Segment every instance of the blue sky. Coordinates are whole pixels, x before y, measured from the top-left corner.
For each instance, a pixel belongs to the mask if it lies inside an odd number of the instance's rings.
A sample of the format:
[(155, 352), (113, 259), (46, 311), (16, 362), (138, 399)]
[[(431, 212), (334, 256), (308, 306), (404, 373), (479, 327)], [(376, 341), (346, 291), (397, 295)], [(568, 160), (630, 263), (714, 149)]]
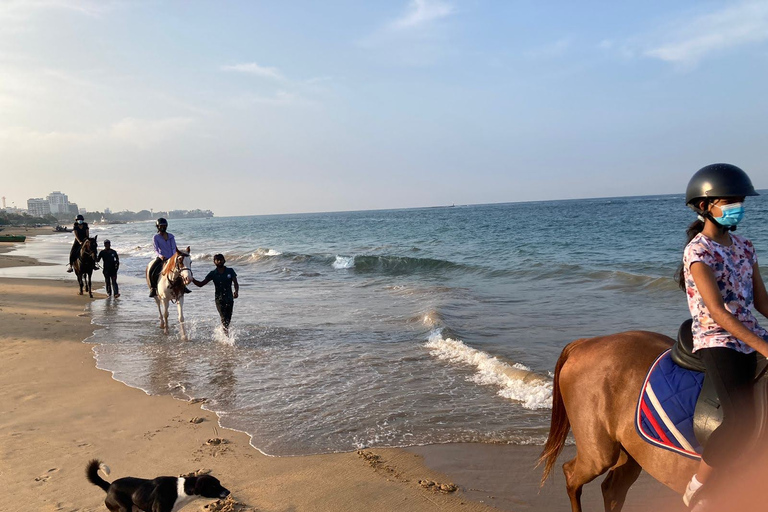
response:
[(682, 192), (692, 172), (709, 163), (727, 161), (744, 167), (758, 188), (768, 187), (765, 146), (768, 139), (768, 1), (551, 2), (463, 0), (182, 2), (85, 0), (0, 0), (0, 194), (18, 206), (58, 189), (89, 210), (211, 208), (218, 215), (235, 215), (389, 208)]

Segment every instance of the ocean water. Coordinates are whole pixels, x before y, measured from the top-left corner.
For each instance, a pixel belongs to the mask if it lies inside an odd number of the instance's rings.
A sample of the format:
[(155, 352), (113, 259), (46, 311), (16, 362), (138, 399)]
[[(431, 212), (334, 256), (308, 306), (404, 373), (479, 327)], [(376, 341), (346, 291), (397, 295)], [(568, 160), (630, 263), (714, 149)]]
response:
[[(370, 446), (403, 446), (453, 442), (543, 443), (547, 435), (551, 402), (551, 373), (561, 349), (573, 339), (635, 329), (651, 330), (674, 336), (680, 323), (688, 317), (685, 298), (671, 278), (681, 258), (686, 226), (694, 219), (680, 195), (671, 195), (378, 211), (172, 220), (169, 227), (180, 247), (191, 246), (194, 276), (200, 280), (213, 268), (212, 255), (221, 251), (239, 275), (240, 298), (236, 300), (230, 337), (221, 332), (213, 298), (213, 283), (186, 296), (184, 308), (190, 341), (180, 340), (175, 309), (171, 310), (169, 335), (160, 332), (157, 308), (148, 296), (142, 273), (152, 254), (153, 223), (91, 226), (101, 242), (108, 237), (121, 257), (121, 298), (85, 302), (99, 328), (91, 339), (99, 367), (112, 371), (115, 378), (149, 393), (208, 399), (203, 407), (218, 412), (221, 425), (250, 433), (252, 445), (267, 454), (281, 456), (347, 451)], [(768, 200), (765, 195), (748, 200), (746, 217), (738, 231), (753, 239), (759, 254), (768, 254)], [(36, 238), (16, 253), (36, 255), (47, 261), (66, 261), (71, 234)], [(3, 271), (0, 275), (42, 275), (75, 281), (61, 266)]]

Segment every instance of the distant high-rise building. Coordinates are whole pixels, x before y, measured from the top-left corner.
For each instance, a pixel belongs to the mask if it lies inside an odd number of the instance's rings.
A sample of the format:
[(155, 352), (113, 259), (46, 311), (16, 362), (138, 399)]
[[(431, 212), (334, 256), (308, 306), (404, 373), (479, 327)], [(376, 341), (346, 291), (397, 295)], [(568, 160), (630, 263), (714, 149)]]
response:
[(69, 213), (69, 206), (68, 195), (64, 194), (59, 191), (55, 191), (50, 194), (47, 197), (50, 207), (50, 213), (55, 215), (63, 213)]
[(105, 208), (104, 211), (104, 213), (108, 215), (112, 213), (110, 208)]
[(51, 214), (51, 210), (50, 205), (48, 199), (40, 198), (31, 198), (27, 200), (27, 204), (28, 210), (30, 215), (40, 217)]

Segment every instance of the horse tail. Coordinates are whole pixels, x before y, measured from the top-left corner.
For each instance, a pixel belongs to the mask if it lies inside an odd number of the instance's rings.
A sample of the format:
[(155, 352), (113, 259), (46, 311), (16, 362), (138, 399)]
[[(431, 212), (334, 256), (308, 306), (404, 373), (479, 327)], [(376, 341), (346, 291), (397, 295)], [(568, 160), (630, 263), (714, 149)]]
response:
[(578, 345), (581, 340), (577, 340), (567, 345), (563, 350), (556, 364), (554, 375), (552, 396), (553, 400), (552, 408), (550, 429), (547, 440), (537, 463), (536, 468), (543, 463), (545, 464), (540, 484), (541, 488), (548, 478), (555, 463), (559, 455), (563, 449), (570, 429), (570, 423), (560, 390), (559, 380), (561, 371), (569, 356), (573, 349)]

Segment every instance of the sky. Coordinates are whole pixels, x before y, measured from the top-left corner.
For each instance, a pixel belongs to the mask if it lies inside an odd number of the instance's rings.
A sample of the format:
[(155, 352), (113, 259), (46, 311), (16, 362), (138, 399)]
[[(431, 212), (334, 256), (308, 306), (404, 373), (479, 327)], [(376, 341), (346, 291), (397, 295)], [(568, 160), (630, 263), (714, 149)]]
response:
[(575, 198), (681, 193), (695, 170), (714, 162), (730, 162), (747, 170), (757, 188), (768, 188), (768, 1), (534, 1), (530, 0), (244, 1), (0, 0), (0, 192), (9, 206), (26, 207), (26, 200), (58, 190), (87, 210), (210, 209), (218, 216), (396, 208)]

